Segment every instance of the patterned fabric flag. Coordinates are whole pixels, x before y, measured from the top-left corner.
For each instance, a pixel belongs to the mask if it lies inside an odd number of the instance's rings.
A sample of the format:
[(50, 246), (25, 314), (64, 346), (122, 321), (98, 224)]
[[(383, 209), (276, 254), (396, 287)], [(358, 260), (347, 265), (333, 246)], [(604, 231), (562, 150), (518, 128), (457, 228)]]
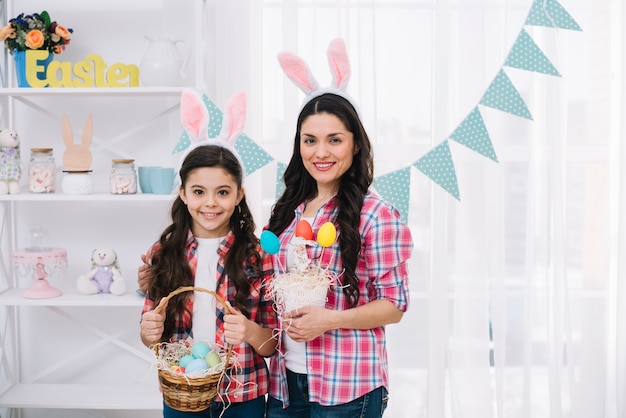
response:
[(450, 139), (467, 147), (496, 162), (498, 162), (498, 160), (494, 150), (487, 130), (482, 117), (477, 106), (476, 106), (467, 118), (460, 124), (450, 136)]
[(513, 85), (506, 73), (501, 69), (498, 74), (481, 99), (480, 104), (522, 117), (532, 120), (533, 119), (529, 111), (519, 93)]
[(505, 62), (505, 66), (557, 76), (561, 76), (555, 68), (543, 53), (526, 31), (522, 29)]
[(410, 167), (405, 168), (374, 178), (373, 186), (382, 197), (393, 204), (400, 212), (404, 222), (408, 221), (410, 186)]
[[(212, 100), (211, 100), (203, 93), (202, 98), (206, 106), (209, 113), (209, 117), (208, 134), (209, 138), (214, 138), (218, 136), (221, 131), (221, 128), (223, 120), (223, 113)], [(186, 131), (183, 131), (172, 153), (173, 154), (183, 151), (191, 145), (190, 139)]]
[(456, 174), (448, 142), (446, 139), (445, 141), (433, 149), (412, 165), (423, 173), (458, 200), (460, 199)]
[(248, 176), (271, 162), (274, 159), (258, 145), (244, 134), (241, 134), (235, 142), (234, 147), (241, 157), (246, 175)]
[(543, 26), (553, 28), (558, 28), (581, 31), (580, 27), (566, 10), (555, 0), (535, 0), (532, 6), (526, 21), (525, 24), (535, 26)]
[(278, 162), (277, 166), (276, 179), (276, 186), (275, 199), (277, 200), (281, 197), (285, 190), (285, 185), (283, 180), (283, 176), (288, 165), (280, 162)]

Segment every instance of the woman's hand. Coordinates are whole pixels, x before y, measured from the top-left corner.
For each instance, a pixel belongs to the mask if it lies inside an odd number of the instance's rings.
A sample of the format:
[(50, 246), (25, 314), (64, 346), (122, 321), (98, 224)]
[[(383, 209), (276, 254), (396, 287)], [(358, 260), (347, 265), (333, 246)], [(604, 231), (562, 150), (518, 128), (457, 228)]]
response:
[(333, 328), (333, 320), (335, 311), (329, 310), (322, 307), (309, 305), (292, 311), (282, 315), (283, 324), (286, 332), (294, 341), (301, 342), (311, 341), (323, 334), (326, 331)]
[(145, 294), (148, 288), (149, 276), (148, 272), (149, 266), (146, 254), (142, 254), (141, 257), (143, 264), (139, 266), (137, 274), (138, 276), (137, 281), (140, 291)]

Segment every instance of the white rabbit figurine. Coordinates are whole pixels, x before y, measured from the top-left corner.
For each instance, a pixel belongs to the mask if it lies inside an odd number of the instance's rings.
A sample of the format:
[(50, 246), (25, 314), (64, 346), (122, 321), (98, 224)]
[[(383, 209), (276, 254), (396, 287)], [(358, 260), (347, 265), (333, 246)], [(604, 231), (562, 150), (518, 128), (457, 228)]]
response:
[(121, 275), (116, 253), (113, 249), (105, 248), (98, 248), (93, 251), (91, 260), (92, 262), (92, 269), (86, 274), (80, 276), (77, 281), (77, 287), (80, 293), (87, 294), (110, 293), (114, 295), (123, 295), (126, 289), (126, 284), (125, 280)]
[(22, 164), (20, 156), (20, 140), (16, 131), (9, 129), (0, 129), (0, 194), (17, 194), (20, 190), (19, 183), (22, 173)]

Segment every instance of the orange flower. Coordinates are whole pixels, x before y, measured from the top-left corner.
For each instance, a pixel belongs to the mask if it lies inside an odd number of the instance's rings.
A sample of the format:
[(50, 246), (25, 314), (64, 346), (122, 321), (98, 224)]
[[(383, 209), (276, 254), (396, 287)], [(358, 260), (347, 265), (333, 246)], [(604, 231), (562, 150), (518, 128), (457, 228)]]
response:
[(42, 47), (45, 41), (43, 33), (39, 30), (35, 29), (27, 33), (25, 40), (25, 44), (27, 48), (34, 49), (38, 49)]
[(9, 24), (1, 28), (0, 29), (0, 41), (4, 41), (6, 39), (10, 37), (15, 37), (15, 28), (10, 24)]
[(57, 25), (55, 29), (55, 34), (59, 36), (64, 39), (70, 39), (71, 35), (71, 32), (65, 27), (61, 25)]

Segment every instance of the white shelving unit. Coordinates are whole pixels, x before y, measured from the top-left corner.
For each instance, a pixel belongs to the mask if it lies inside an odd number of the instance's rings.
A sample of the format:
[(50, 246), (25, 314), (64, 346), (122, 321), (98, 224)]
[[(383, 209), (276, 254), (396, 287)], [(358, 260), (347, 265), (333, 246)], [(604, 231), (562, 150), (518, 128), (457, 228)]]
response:
[[(20, 136), (22, 160), (26, 168), (31, 147), (52, 147), (58, 168), (56, 193), (32, 194), (26, 191), (26, 169), (23, 175), (21, 194), (0, 195), (0, 416), (28, 416), (29, 409), (161, 410), (162, 404), (152, 353), (140, 343), (138, 332), (143, 298), (135, 292), (136, 269), (141, 255), (156, 238), (168, 221), (170, 205), (175, 196), (150, 194), (114, 195), (107, 192), (111, 158), (133, 158), (138, 165), (172, 165), (177, 160), (170, 154), (182, 130), (178, 116), (178, 105), (182, 87), (92, 88), (15, 88), (11, 57), (5, 52), (2, 74), (8, 74), (8, 87), (0, 88), (0, 124), (17, 130)], [(176, 2), (145, 0), (112, 0), (105, 4), (68, 0), (0, 0), (4, 21), (20, 13), (48, 10), (52, 18), (75, 29), (73, 41), (59, 59), (73, 61), (93, 52), (109, 57), (108, 62), (137, 63), (146, 46), (142, 33), (149, 34), (166, 29), (174, 31), (171, 36), (186, 37), (191, 51), (186, 86), (206, 91), (207, 79), (206, 65), (208, 52), (207, 15), (210, 0), (183, 0)], [(47, 299), (26, 299), (20, 295), (29, 284), (15, 273), (12, 263), (12, 251), (29, 245), (29, 229), (37, 224), (49, 231), (51, 246), (66, 248), (68, 256), (68, 269), (65, 280), (50, 283), (63, 291), (63, 296)], [(64, 195), (60, 189), (62, 145), (60, 123), (62, 115), (67, 115), (78, 140), (86, 115), (94, 116), (94, 139), (90, 149), (94, 158), (93, 169), (96, 191), (88, 195)], [(75, 289), (75, 279), (89, 268), (91, 251), (98, 246), (115, 248), (128, 286), (126, 295), (82, 295)], [(102, 27), (125, 27), (134, 15), (135, 33), (118, 34), (106, 51), (97, 49), (110, 41), (101, 39), (116, 30), (103, 31)], [(130, 51), (116, 59), (115, 52), (123, 41)], [(85, 46), (85, 37), (93, 37), (92, 50)], [(93, 19), (93, 24), (76, 27), (86, 19)], [(123, 22), (107, 21), (108, 17), (118, 18)], [(172, 14), (185, 16), (186, 20), (176, 18)]]

